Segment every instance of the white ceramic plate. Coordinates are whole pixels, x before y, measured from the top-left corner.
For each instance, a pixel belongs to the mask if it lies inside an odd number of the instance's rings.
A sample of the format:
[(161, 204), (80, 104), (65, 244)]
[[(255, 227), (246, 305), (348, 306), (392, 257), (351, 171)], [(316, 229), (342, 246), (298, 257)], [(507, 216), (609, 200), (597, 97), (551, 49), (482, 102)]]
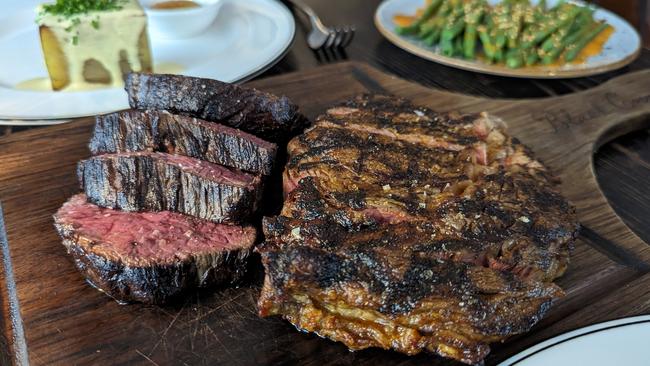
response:
[[(641, 48), (641, 40), (636, 30), (622, 18), (604, 9), (598, 8), (594, 14), (594, 18), (598, 20), (604, 20), (613, 26), (615, 30), (604, 46), (602, 52), (598, 55), (588, 58), (585, 63), (575, 64), (568, 64), (554, 67), (546, 66), (525, 67), (514, 69), (499, 65), (493, 65), (478, 61), (473, 61), (443, 56), (436, 47), (428, 47), (421, 41), (413, 37), (400, 36), (395, 32), (394, 15), (399, 14), (411, 15), (424, 4), (426, 0), (385, 0), (378, 8), (375, 15), (375, 23), (378, 29), (390, 42), (403, 49), (418, 56), (446, 65), (472, 71), (504, 76), (534, 78), (556, 78), (581, 77), (613, 70), (627, 65), (637, 57)], [(548, 7), (553, 6), (560, 0), (547, 0)], [(500, 2), (496, 0), (489, 0), (492, 4)], [(532, 0), (533, 4), (538, 0)]]
[[(176, 64), (182, 67), (180, 74), (217, 79), (227, 82), (240, 82), (248, 79), (267, 69), (281, 58), (292, 44), (295, 31), (295, 22), (289, 10), (276, 0), (228, 0), (223, 6), (215, 22), (205, 33), (193, 38), (178, 40), (151, 39), (154, 65)], [(8, 120), (27, 119), (64, 119), (110, 112), (128, 107), (126, 93), (120, 88), (75, 92), (29, 91), (15, 89), (16, 84), (28, 80), (47, 76), (35, 20), (34, 7), (45, 0), (0, 0), (0, 55), (0, 119)], [(7, 122), (6, 124), (17, 125), (21, 122)]]
[(500, 364), (500, 366), (545, 366), (549, 365), (558, 366), (570, 366), (579, 365), (602, 366), (622, 365), (631, 366), (650, 366), (650, 315), (645, 315), (616, 320), (593, 325), (563, 334), (532, 347)]

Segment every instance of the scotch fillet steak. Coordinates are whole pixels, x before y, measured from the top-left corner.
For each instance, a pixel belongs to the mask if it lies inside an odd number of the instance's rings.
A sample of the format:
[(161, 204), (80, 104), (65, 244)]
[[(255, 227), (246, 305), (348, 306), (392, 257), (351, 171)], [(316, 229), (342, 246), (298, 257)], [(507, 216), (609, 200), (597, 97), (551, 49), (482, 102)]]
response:
[(125, 86), (131, 108), (138, 109), (152, 109), (165, 110), (178, 114), (184, 114), (234, 127), (273, 142), (282, 141), (300, 131), (307, 124), (307, 119), (299, 113), (298, 107), (285, 96), (280, 97), (251, 88), (247, 88), (215, 80), (176, 75), (132, 73), (127, 76)]
[(168, 211), (134, 213), (104, 208), (88, 203), (84, 194), (74, 196), (60, 208), (54, 216), (55, 226), (68, 252), (73, 258), (76, 266), (89, 283), (120, 302), (135, 301), (154, 304), (159, 304), (174, 298), (191, 289), (221, 284), (228, 284), (238, 281), (245, 272), (247, 258), (255, 241), (256, 233), (254, 227), (219, 224)]
[(276, 145), (239, 130), (192, 117), (172, 114), (166, 111), (153, 111), (128, 110), (95, 117), (96, 123), (89, 147), (93, 155), (112, 153), (143, 151), (156, 151), (187, 156), (256, 174), (269, 175), (272, 170), (277, 149)]
[(553, 300), (564, 294), (552, 281), (564, 273), (579, 225), (573, 207), (556, 191), (556, 180), (525, 146), (506, 134), (504, 122), (485, 113), (472, 115), (440, 114), (398, 98), (378, 95), (363, 95), (330, 109), (316, 120), (315, 125), (288, 143), (289, 158), (284, 175), (285, 203), (279, 216), (264, 219), (265, 242), (258, 247), (267, 273), (258, 305), (261, 316), (281, 315), (299, 328), (343, 343), (353, 350), (374, 347), (392, 349), (411, 355), (425, 350), (470, 364), (480, 363), (489, 352), (489, 344), (529, 330), (548, 310)]
[(90, 202), (103, 207), (119, 209), (127, 211), (173, 211), (215, 222), (239, 222), (248, 220), (256, 210), (261, 193), (261, 185), (259, 177), (226, 168), (222, 166), (184, 156), (155, 152), (129, 152), (125, 153), (98, 155), (79, 162), (78, 167), (79, 182)]

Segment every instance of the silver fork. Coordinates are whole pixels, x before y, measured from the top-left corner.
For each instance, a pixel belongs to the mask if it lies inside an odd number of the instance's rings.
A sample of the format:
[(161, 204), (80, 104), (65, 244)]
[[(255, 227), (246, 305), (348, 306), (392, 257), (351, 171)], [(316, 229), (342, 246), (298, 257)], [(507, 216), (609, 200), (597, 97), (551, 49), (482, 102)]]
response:
[(328, 27), (324, 25), (313, 9), (300, 0), (283, 0), (292, 6), (300, 10), (308, 16), (312, 28), (307, 38), (307, 42), (310, 48), (314, 50), (334, 48), (344, 48), (348, 46), (354, 37), (355, 31), (355, 27), (350, 25), (339, 27)]

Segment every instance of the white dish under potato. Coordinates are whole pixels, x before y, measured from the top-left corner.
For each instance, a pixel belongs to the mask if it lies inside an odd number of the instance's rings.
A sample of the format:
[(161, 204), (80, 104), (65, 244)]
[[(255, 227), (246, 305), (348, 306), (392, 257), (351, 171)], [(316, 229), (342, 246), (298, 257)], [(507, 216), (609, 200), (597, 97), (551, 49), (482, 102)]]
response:
[[(279, 2), (274, 0), (226, 0), (215, 21), (206, 31), (198, 36), (181, 40), (168, 40), (150, 37), (155, 72), (171, 73), (216, 79), (226, 82), (241, 82), (255, 76), (280, 60), (292, 43), (295, 31), (295, 23), (291, 12)], [(0, 57), (0, 70), (10, 71), (0, 73), (0, 119), (57, 119), (72, 118), (105, 113), (128, 108), (124, 90), (120, 88), (112, 88), (73, 92), (56, 92), (49, 90), (27, 90), (15, 88), (21, 83), (32, 81), (38, 86), (39, 80), (48, 81), (46, 68), (41, 49), (37, 26), (34, 22), (34, 8), (44, 0), (26, 0), (18, 1), (0, 0), (7, 11), (0, 14), (0, 48), (8, 57)]]

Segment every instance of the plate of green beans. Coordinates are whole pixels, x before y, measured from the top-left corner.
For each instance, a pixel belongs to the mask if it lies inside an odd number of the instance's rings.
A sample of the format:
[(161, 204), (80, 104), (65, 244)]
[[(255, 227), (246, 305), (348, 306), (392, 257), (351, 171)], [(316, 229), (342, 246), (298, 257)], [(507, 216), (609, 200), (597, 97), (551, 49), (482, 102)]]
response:
[(635, 29), (622, 18), (604, 9), (578, 1), (546, 0), (385, 0), (378, 8), (375, 15), (375, 23), (379, 31), (393, 44), (413, 54), (445, 65), (473, 71), (504, 76), (538, 78), (559, 78), (587, 76), (613, 70), (627, 65), (637, 57), (641, 48), (641, 39)]

